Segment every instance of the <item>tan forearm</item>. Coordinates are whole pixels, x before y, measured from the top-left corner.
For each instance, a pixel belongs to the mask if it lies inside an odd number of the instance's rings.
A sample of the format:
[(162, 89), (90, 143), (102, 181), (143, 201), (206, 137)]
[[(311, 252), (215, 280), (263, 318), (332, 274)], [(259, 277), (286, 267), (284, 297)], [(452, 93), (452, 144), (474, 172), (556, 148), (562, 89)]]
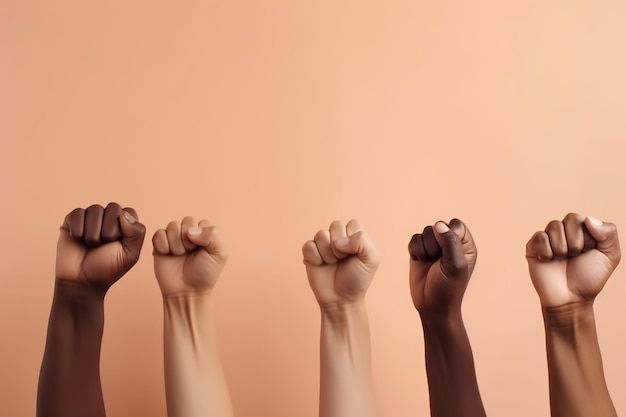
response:
[(164, 297), (164, 354), (165, 376), (168, 417), (230, 417), (233, 413), (223, 371), (220, 360), (212, 311), (211, 295), (184, 294), (174, 296)]
[(354, 304), (344, 305), (332, 305), (322, 306), (320, 349), (320, 417), (374, 417), (378, 415), (375, 404), (372, 382), (369, 324), (364, 302), (359, 302)]
[(613, 417), (617, 415), (606, 385), (600, 350), (598, 342), (592, 302), (583, 303), (543, 309), (546, 337), (549, 378), (551, 411), (553, 417)]

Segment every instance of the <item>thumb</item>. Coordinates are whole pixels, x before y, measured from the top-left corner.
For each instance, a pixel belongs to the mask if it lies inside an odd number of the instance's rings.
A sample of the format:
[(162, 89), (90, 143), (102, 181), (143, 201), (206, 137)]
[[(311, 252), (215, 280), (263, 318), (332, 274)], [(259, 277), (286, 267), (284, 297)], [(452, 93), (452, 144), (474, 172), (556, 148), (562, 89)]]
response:
[(338, 252), (350, 255), (356, 255), (364, 264), (373, 269), (377, 268), (380, 262), (380, 258), (377, 250), (373, 243), (368, 236), (363, 230), (360, 230), (355, 233), (347, 237), (343, 237), (336, 240), (333, 243)]
[(610, 259), (615, 267), (618, 264), (621, 258), (621, 254), (616, 226), (611, 223), (601, 221), (593, 217), (587, 216), (584, 221), (584, 224), (590, 234), (597, 242), (596, 248)]
[(145, 226), (142, 223), (138, 222), (136, 212), (131, 209), (125, 208), (120, 215), (119, 219), (122, 236), (121, 242), (127, 262), (133, 265), (137, 262), (145, 236), (146, 230)]
[(450, 278), (455, 276), (460, 272), (468, 269), (468, 263), (465, 257), (462, 244), (460, 237), (443, 222), (437, 222), (434, 227), (436, 240), (442, 249), (441, 268), (444, 275)]
[(228, 255), (223, 241), (215, 226), (206, 226), (202, 227), (190, 227), (187, 232), (188, 239), (194, 244), (202, 248), (212, 256), (222, 261), (227, 259)]

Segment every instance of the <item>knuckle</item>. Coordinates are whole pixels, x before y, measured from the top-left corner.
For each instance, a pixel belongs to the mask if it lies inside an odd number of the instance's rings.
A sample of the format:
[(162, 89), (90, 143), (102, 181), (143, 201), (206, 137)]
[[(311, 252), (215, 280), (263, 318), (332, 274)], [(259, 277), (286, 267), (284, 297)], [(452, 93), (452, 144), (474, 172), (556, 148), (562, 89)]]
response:
[(545, 229), (547, 233), (549, 231), (551, 232), (560, 230), (562, 226), (562, 222), (558, 220), (551, 220), (547, 225)]
[(175, 230), (179, 228), (180, 227), (180, 223), (176, 221), (172, 221), (168, 223), (166, 227), (166, 230)]
[(315, 241), (328, 240), (326, 239), (327, 237), (328, 231), (329, 230), (321, 229), (314, 235), (314, 239)]
[(343, 224), (343, 222), (339, 220), (333, 220), (330, 225), (329, 227), (332, 228), (340, 228), (344, 227)]
[(563, 221), (574, 222), (582, 223), (583, 220), (583, 216), (578, 213), (572, 212), (570, 212), (564, 217)]

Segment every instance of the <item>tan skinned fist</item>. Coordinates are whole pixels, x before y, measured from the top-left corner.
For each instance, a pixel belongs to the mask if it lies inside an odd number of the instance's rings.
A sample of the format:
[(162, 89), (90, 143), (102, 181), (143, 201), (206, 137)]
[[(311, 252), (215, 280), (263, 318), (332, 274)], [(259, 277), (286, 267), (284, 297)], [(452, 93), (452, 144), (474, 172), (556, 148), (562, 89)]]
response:
[(569, 213), (562, 221), (556, 220), (549, 222), (544, 231), (537, 231), (526, 244), (526, 254), (530, 275), (543, 307), (556, 307), (569, 304), (593, 301), (619, 263), (621, 255), (617, 232), (615, 225), (573, 213)]
[(303, 245), (302, 250), (309, 283), (320, 306), (339, 304), (347, 304), (363, 300), (380, 262), (380, 257), (378, 251), (361, 225), (354, 219), (345, 224), (339, 221), (334, 221), (328, 229), (320, 230), (313, 239), (308, 241)]
[(185, 217), (181, 222), (171, 221), (165, 229), (160, 229), (156, 231), (153, 238), (155, 274), (163, 296), (183, 294), (201, 294), (211, 292), (219, 277), (228, 257), (225, 246), (216, 228), (206, 220), (197, 221), (192, 217)]
[(123, 208), (115, 203), (109, 203), (105, 209), (99, 205), (93, 205), (85, 209), (79, 208), (75, 209), (66, 216), (61, 227), (57, 248), (57, 255), (55, 273), (57, 279), (77, 283), (87, 287), (98, 288), (106, 290), (125, 274), (138, 260), (145, 235), (145, 226), (138, 222), (138, 216), (133, 208)]

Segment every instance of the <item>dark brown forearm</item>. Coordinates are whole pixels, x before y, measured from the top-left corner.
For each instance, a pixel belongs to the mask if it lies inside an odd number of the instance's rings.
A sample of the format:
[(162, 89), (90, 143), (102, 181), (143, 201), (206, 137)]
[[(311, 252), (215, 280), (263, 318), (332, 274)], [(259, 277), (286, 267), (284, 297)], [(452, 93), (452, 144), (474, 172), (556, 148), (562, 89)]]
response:
[(593, 302), (587, 302), (543, 309), (546, 336), (551, 412), (553, 417), (613, 417), (617, 415), (606, 385), (593, 310)]
[(49, 323), (45, 350), (40, 374), (37, 403), (37, 417), (105, 417), (99, 370), (99, 363), (104, 320), (104, 313), (103, 309), (105, 290), (88, 288), (72, 282), (57, 279)]
[(421, 315), (424, 334), (426, 366), (430, 396), (431, 417), (485, 417), (485, 411), (482, 402), (477, 382), (472, 351), (467, 333), (460, 313), (444, 317), (436, 317)]

